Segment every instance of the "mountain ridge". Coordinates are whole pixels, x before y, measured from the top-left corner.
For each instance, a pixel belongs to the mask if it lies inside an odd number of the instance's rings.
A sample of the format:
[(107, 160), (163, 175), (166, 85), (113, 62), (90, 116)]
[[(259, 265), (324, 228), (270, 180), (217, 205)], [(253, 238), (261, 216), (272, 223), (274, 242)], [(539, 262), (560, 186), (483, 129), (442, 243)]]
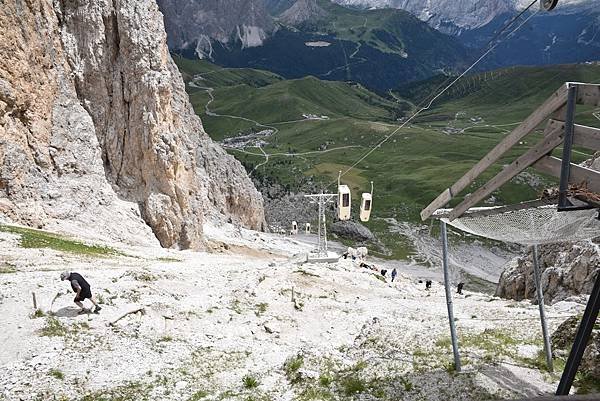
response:
[[(194, 41), (170, 41), (171, 51), (189, 58), (207, 58), (224, 67), (246, 67), (270, 70), (287, 78), (297, 78), (310, 75), (329, 80), (356, 81), (381, 93), (404, 82), (417, 79), (424, 79), (440, 71), (452, 72), (459, 69), (465, 62), (467, 51), (455, 38), (442, 34), (404, 10), (361, 10), (351, 9), (323, 0), (300, 0), (276, 17), (272, 18), (276, 27), (260, 46), (247, 46), (233, 35), (226, 43), (218, 39), (210, 40), (203, 34)], [(188, 16), (179, 16), (172, 10), (165, 10), (165, 23), (168, 33), (184, 29)], [(169, 4), (162, 0), (163, 7)]]

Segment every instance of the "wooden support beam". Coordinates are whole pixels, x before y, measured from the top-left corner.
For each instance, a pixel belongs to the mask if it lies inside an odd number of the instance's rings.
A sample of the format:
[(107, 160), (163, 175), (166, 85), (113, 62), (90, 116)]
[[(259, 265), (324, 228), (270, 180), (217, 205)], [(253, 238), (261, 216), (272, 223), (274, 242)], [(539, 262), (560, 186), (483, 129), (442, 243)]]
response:
[(557, 130), (564, 130), (565, 123), (561, 120), (555, 119), (549, 119), (544, 130), (544, 136), (547, 136), (553, 133)]
[(551, 118), (554, 119), (558, 120), (563, 121), (566, 119), (566, 104), (565, 104), (553, 113), (551, 114)]
[[(573, 143), (577, 146), (584, 147), (596, 151), (600, 151), (600, 128), (597, 128), (578, 124), (574, 124), (573, 139)], [(550, 119), (547, 127), (548, 133), (555, 129), (564, 129), (564, 121)]]
[(544, 137), (542, 141), (535, 145), (505, 168), (493, 178), (466, 198), (457, 206), (452, 211), (449, 215), (449, 220), (451, 221), (461, 216), (465, 211), (474, 206), (492, 193), (492, 192), (543, 157), (563, 142), (564, 130), (556, 129), (551, 133)]
[(595, 106), (600, 106), (600, 84), (571, 83), (568, 83), (568, 85), (577, 85), (577, 94), (576, 103), (581, 104)]
[(582, 125), (574, 124), (574, 135), (573, 139), (575, 145), (591, 149), (595, 151), (600, 151), (600, 129), (598, 128), (587, 126)]
[(424, 209), (421, 211), (420, 215), (423, 221), (430, 217), (436, 210), (442, 207), (448, 203), (452, 198), (450, 191), (450, 189), (446, 189), (432, 202)]
[[(600, 194), (600, 172), (590, 169), (571, 163), (569, 182), (579, 184), (584, 183), (590, 191)], [(549, 156), (545, 156), (535, 163), (533, 167), (540, 172), (548, 174), (558, 178), (560, 174), (562, 162), (559, 158)]]
[[(482, 173), (494, 163), (507, 151), (519, 142), (520, 140), (531, 132), (548, 117), (566, 104), (566, 96), (567, 90), (566, 85), (563, 85), (552, 95), (537, 109), (508, 135), (462, 177), (453, 185), (449, 189), (450, 199), (459, 193), (467, 187)], [(442, 194), (422, 211), (421, 216), (422, 220), (429, 218), (434, 211), (444, 206), (449, 201), (448, 197)]]

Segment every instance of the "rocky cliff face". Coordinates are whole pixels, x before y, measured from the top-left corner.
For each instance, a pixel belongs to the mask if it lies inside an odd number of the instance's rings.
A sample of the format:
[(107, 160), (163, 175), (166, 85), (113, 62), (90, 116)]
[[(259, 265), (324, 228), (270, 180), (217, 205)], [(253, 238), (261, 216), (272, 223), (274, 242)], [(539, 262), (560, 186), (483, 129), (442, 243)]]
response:
[(317, 21), (327, 15), (327, 12), (321, 7), (319, 5), (316, 0), (297, 0), (292, 6), (280, 15), (279, 19), (285, 23), (294, 26), (301, 24), (307, 21)]
[(429, 0), (425, 1), (419, 0), (333, 0), (339, 4), (380, 8), (398, 8), (406, 10), (437, 29), (441, 29), (446, 32), (451, 25), (456, 29), (473, 28), (485, 25), (498, 15), (515, 10), (511, 0), (471, 0), (465, 1), (457, 0)]
[[(590, 293), (596, 277), (600, 272), (600, 246), (592, 242), (587, 243), (549, 245), (539, 246), (540, 268), (542, 274), (541, 283), (546, 303), (553, 303), (574, 296)], [(502, 273), (496, 292), (497, 296), (519, 300), (536, 298), (536, 293), (533, 275), (533, 261), (531, 251), (528, 255), (512, 260)]]
[(166, 247), (192, 248), (202, 246), (202, 225), (206, 218), (228, 218), (251, 228), (260, 229), (264, 221), (262, 199), (249, 180), (240, 164), (209, 139), (191, 108), (180, 76), (168, 52), (161, 13), (153, 0), (93, 1), (7, 0), (0, 9), (0, 215), (15, 222), (131, 242), (158, 242)]

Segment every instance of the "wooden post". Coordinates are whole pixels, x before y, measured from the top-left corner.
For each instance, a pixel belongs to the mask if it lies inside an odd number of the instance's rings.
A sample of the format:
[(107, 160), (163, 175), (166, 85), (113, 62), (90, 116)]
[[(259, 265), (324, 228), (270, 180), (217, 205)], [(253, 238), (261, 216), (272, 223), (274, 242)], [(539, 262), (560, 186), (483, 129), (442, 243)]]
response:
[(37, 303), (36, 296), (35, 292), (32, 292), (33, 306), (34, 311), (37, 310)]

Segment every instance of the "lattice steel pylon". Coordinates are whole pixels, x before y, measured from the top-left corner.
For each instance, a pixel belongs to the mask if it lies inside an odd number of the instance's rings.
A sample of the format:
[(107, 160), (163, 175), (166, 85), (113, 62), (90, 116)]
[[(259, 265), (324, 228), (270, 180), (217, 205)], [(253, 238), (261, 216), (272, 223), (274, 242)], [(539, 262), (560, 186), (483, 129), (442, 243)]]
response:
[(318, 243), (317, 248), (315, 253), (320, 257), (328, 257), (328, 249), (327, 236), (326, 219), (325, 208), (326, 204), (332, 202), (332, 200), (338, 196), (338, 194), (330, 194), (320, 193), (322, 194), (317, 194), (303, 195), (307, 198), (311, 198), (311, 203), (318, 203), (319, 222), (318, 223)]

